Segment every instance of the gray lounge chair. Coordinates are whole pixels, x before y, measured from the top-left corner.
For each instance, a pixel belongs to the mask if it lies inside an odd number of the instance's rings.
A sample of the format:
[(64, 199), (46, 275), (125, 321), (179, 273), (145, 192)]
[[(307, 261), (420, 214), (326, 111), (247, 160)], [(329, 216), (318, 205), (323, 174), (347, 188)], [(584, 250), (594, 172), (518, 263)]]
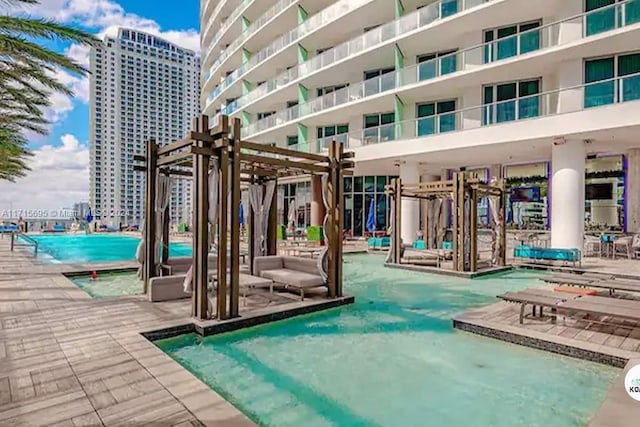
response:
[(552, 291), (541, 289), (526, 289), (526, 290), (515, 292), (507, 292), (497, 297), (503, 300), (509, 302), (519, 303), (521, 305), (520, 310), (519, 323), (523, 323), (525, 309), (526, 305), (532, 305), (532, 315), (536, 316), (536, 307), (539, 307), (540, 316), (542, 316), (544, 307), (551, 308), (552, 312), (556, 310), (559, 303), (566, 301), (568, 299), (576, 298), (577, 296), (566, 294), (560, 294)]
[(623, 291), (640, 293), (640, 281), (628, 279), (618, 278), (610, 275), (594, 274), (588, 273), (584, 275), (561, 274), (552, 276), (544, 279), (545, 282), (555, 284), (560, 284), (572, 286), (580, 286), (597, 288), (609, 290), (609, 294), (613, 294), (616, 290)]
[(326, 286), (326, 282), (318, 270), (318, 264), (317, 260), (287, 256), (263, 256), (254, 258), (254, 275), (264, 278), (273, 280), (276, 286), (286, 289), (290, 288), (299, 291), (302, 300), (304, 300), (304, 294), (306, 289), (315, 288)]

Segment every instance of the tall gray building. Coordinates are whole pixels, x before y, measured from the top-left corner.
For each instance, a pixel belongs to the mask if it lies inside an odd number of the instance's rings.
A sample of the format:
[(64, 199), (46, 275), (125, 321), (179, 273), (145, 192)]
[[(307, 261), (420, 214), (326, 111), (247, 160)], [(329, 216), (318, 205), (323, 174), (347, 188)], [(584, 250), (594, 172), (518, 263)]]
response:
[[(144, 209), (144, 175), (133, 170), (133, 156), (146, 153), (146, 141), (153, 138), (161, 145), (183, 138), (191, 125), (191, 119), (199, 114), (200, 78), (200, 60), (195, 52), (180, 47), (156, 36), (131, 29), (119, 28), (117, 38), (106, 37), (103, 46), (92, 49), (90, 60), (91, 80), (90, 103), (90, 202), (96, 220), (112, 225), (141, 223)], [(179, 180), (174, 182), (171, 205), (171, 217), (174, 223), (183, 222), (190, 223), (191, 207), (191, 182)]]

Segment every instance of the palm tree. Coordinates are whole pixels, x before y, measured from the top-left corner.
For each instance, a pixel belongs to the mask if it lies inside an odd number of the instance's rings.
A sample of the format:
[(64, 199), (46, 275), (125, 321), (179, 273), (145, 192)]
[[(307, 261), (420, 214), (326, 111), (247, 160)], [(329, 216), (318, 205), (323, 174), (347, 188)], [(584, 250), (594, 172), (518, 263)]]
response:
[[(55, 92), (71, 96), (72, 91), (57, 80), (55, 74), (57, 70), (62, 70), (75, 74), (85, 75), (88, 71), (81, 65), (64, 55), (46, 48), (38, 44), (37, 40), (57, 40), (98, 47), (100, 41), (88, 33), (50, 21), (22, 16), (11, 16), (6, 13), (0, 17), (0, 180), (13, 180), (24, 175), (29, 170), (25, 160), (30, 154), (24, 132), (28, 131), (44, 135), (48, 130), (48, 122), (44, 115), (44, 108), (50, 106), (50, 95)], [(7, 7), (15, 9), (22, 5), (37, 5), (41, 0), (0, 0)]]

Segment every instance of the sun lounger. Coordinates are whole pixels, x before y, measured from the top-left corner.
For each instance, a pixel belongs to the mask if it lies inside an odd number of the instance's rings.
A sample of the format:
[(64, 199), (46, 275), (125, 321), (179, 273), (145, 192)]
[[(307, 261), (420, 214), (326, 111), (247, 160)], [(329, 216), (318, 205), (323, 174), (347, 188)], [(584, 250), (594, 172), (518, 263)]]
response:
[(615, 278), (611, 276), (601, 275), (589, 275), (585, 276), (579, 275), (556, 275), (542, 279), (548, 283), (575, 286), (591, 287), (605, 289), (609, 290), (610, 294), (613, 294), (616, 290), (620, 291), (635, 292), (640, 293), (640, 281), (620, 278)]
[(526, 289), (526, 290), (515, 292), (507, 292), (497, 297), (508, 302), (520, 303), (520, 312), (519, 321), (521, 325), (523, 322), (526, 305), (532, 305), (532, 315), (535, 316), (536, 312), (536, 307), (540, 307), (540, 317), (543, 313), (543, 308), (547, 307), (552, 309), (552, 312), (556, 310), (559, 304), (569, 299), (577, 298), (577, 295), (561, 294), (549, 290), (539, 289)]
[(285, 256), (264, 256), (254, 258), (254, 274), (259, 277), (273, 280), (276, 286), (282, 287), (286, 289), (292, 288), (300, 292), (301, 299), (304, 300), (304, 293), (306, 289), (315, 288), (326, 286), (326, 282), (318, 270), (318, 265), (317, 260)]

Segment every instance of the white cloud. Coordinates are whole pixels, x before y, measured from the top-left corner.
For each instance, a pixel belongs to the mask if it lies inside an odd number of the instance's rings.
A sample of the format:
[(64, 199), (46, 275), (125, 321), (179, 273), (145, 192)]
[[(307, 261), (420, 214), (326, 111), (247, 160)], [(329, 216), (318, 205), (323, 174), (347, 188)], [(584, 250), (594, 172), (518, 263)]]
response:
[(89, 151), (87, 145), (82, 145), (74, 135), (66, 134), (61, 137), (61, 146), (54, 147), (50, 145), (45, 145), (34, 151), (34, 156), (28, 162), (32, 170), (26, 177), (14, 183), (0, 181), (0, 212), (8, 210), (57, 210), (72, 207), (74, 203), (88, 200), (89, 188)]

